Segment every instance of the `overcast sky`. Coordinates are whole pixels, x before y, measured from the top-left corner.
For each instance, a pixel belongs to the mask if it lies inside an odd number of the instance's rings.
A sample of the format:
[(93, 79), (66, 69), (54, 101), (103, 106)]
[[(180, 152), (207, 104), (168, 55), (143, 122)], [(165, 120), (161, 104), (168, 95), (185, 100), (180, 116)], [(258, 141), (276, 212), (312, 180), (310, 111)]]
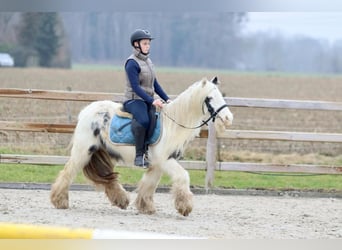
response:
[(287, 36), (301, 34), (317, 38), (328, 39), (326, 40), (333, 41), (337, 39), (342, 39), (342, 12), (248, 12), (249, 19), (249, 23), (247, 24), (246, 31), (253, 32), (262, 30), (263, 31), (277, 32)]

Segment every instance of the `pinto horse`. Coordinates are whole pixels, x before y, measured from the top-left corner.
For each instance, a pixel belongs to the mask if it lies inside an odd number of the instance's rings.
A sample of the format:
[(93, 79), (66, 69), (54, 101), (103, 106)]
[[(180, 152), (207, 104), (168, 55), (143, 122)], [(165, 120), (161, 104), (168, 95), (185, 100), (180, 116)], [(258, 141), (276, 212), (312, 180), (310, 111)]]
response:
[[(217, 85), (218, 81), (216, 77), (212, 80), (202, 79), (189, 87), (170, 103), (164, 105), (160, 112), (162, 120), (162, 126), (160, 138), (155, 144), (149, 146), (148, 155), (150, 165), (138, 184), (135, 205), (140, 213), (149, 214), (155, 213), (153, 197), (161, 176), (165, 173), (170, 176), (172, 183), (171, 191), (173, 195), (175, 208), (182, 216), (187, 216), (191, 213), (193, 206), (193, 195), (190, 189), (190, 179), (187, 171), (177, 161), (191, 140), (198, 135), (202, 126), (213, 119), (217, 132), (222, 131), (232, 124), (233, 117)], [(65, 209), (69, 207), (68, 191), (73, 180), (79, 171), (83, 170), (84, 175), (96, 186), (103, 189), (112, 205), (117, 206), (122, 209), (126, 209), (130, 203), (129, 194), (118, 181), (118, 173), (113, 172), (115, 164), (121, 163), (127, 166), (133, 166), (135, 151), (134, 145), (113, 144), (109, 137), (109, 126), (114, 115), (122, 109), (122, 104), (107, 100), (93, 102), (87, 106), (80, 112), (72, 140), (71, 155), (64, 168), (59, 174), (51, 188), (50, 200), (56, 208)]]

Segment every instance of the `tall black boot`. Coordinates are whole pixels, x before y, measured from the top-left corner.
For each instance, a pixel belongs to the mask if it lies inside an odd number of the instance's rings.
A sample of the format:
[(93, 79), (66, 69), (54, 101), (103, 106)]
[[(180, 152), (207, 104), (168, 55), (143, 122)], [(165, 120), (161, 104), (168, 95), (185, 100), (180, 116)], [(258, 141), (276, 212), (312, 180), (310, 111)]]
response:
[(149, 127), (146, 132), (145, 139), (145, 156), (148, 151), (148, 147), (149, 145), (147, 143), (152, 136), (156, 127), (157, 122), (156, 107), (152, 105), (151, 106), (149, 110), (149, 113), (150, 123)]
[(132, 132), (133, 134), (135, 139), (135, 143), (136, 153), (134, 164), (137, 166), (147, 168), (149, 164), (149, 162), (144, 159), (145, 149), (145, 143), (146, 129), (134, 119), (132, 119)]

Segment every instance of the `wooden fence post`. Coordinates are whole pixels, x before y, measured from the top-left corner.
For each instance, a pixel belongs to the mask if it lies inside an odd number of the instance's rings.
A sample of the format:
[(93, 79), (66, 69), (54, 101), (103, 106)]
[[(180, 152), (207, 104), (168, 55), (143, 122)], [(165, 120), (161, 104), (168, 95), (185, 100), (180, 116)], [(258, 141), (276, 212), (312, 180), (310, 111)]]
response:
[[(67, 112), (68, 122), (71, 123), (72, 121), (72, 114), (70, 106), (70, 102), (68, 101), (66, 101)], [(67, 89), (67, 91), (71, 92), (72, 91), (72, 87), (68, 86)]]
[(216, 152), (217, 144), (216, 131), (214, 123), (210, 120), (208, 127), (208, 137), (207, 142), (206, 159), (206, 163), (207, 167), (206, 171), (205, 186), (206, 190), (207, 190), (213, 187), (214, 175), (215, 168), (216, 164)]

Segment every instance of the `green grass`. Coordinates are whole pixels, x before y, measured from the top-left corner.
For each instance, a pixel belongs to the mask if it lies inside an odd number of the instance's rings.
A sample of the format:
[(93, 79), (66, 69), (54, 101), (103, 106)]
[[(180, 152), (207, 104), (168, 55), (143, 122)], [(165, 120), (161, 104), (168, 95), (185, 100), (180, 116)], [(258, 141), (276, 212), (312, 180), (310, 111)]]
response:
[[(224, 171), (215, 171), (214, 187), (226, 188), (245, 189), (251, 188), (258, 189), (287, 190), (314, 190), (337, 191), (342, 191), (342, 175), (302, 175), (290, 176), (279, 174), (261, 174), (240, 172)], [(14, 164), (0, 164), (0, 182), (52, 183), (53, 183), (56, 177), (63, 166), (50, 166), (36, 165)], [(135, 186), (141, 178), (143, 174), (146, 170), (134, 168), (120, 167), (116, 167), (115, 171), (119, 172), (119, 179), (122, 184), (131, 185)], [(191, 185), (195, 187), (204, 187), (205, 183), (205, 178), (206, 172), (201, 170), (189, 170)], [(88, 183), (81, 172), (73, 183), (84, 184)], [(165, 186), (170, 186), (171, 182), (168, 176), (163, 176), (160, 185)]]
[[(335, 190), (342, 191), (342, 175), (322, 175), (292, 174), (290, 175), (278, 173), (256, 173), (225, 171), (215, 171), (215, 176), (213, 186), (219, 188), (225, 188), (246, 189), (250, 188), (258, 189), (293, 190), (291, 189), (302, 190), (327, 190), (325, 191)], [(8, 164), (2, 163), (0, 166), (0, 182), (18, 182), (41, 183), (53, 183), (59, 172), (64, 167), (59, 165), (41, 165), (19, 164)], [(122, 184), (136, 186), (143, 174), (146, 170), (137, 168), (121, 167), (116, 167), (115, 171), (119, 173), (119, 179)], [(206, 172), (202, 170), (189, 170), (191, 185), (195, 187), (204, 187)], [(15, 153), (24, 154), (28, 152), (19, 150), (15, 150), (7, 148), (0, 148), (0, 153), (7, 154)], [(84, 184), (88, 183), (81, 171), (73, 183)], [(171, 182), (168, 176), (163, 176), (159, 185), (166, 186), (170, 186)], [(331, 164), (338, 166), (342, 165), (342, 159), (338, 156), (334, 161), (330, 161)], [(198, 158), (194, 156), (196, 160)], [(323, 162), (318, 163), (323, 164)]]

